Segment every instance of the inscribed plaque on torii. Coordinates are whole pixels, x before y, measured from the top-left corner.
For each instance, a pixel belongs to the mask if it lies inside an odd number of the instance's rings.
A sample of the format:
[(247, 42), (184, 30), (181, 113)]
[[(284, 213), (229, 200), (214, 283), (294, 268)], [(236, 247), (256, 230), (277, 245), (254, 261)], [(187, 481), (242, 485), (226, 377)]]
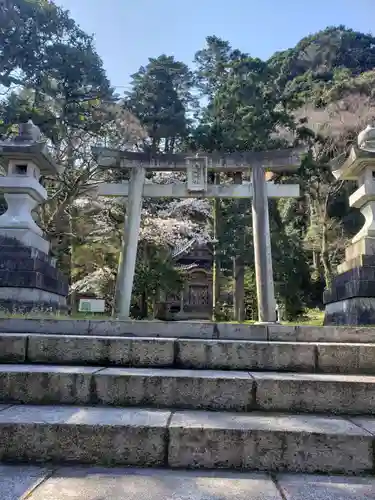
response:
[(207, 190), (207, 177), (208, 179), (207, 170), (207, 158), (191, 157), (186, 158), (187, 168), (187, 187), (189, 191), (196, 191), (203, 192)]

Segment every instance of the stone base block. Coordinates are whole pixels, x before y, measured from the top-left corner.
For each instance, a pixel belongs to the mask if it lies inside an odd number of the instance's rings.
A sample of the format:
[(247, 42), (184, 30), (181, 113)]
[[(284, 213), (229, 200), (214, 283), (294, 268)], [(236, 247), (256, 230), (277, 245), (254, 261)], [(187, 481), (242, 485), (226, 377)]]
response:
[(370, 267), (375, 268), (375, 255), (360, 255), (356, 257), (345, 261), (337, 267), (338, 274), (342, 274), (353, 269), (358, 268), (366, 268)]
[(357, 267), (337, 276), (334, 280), (330, 289), (325, 291), (323, 295), (323, 300), (324, 304), (328, 304), (345, 300), (358, 297), (375, 297), (375, 268), (365, 267)]
[(326, 305), (325, 312), (324, 325), (375, 325), (375, 297), (354, 297), (351, 298), (331, 303)]
[(0, 236), (18, 239), (19, 242), (27, 247), (35, 248), (41, 252), (48, 254), (50, 247), (50, 243), (45, 239), (41, 236), (30, 230), (21, 228), (20, 229), (0, 228)]
[(48, 313), (63, 312), (67, 310), (67, 302), (65, 296), (52, 293), (48, 291), (42, 290), (35, 288), (9, 287), (0, 287), (0, 310), (5, 312), (14, 313), (18, 313), (43, 312)]
[(352, 242), (352, 244), (347, 247), (345, 251), (345, 260), (348, 261), (356, 258), (361, 255), (365, 255), (370, 256), (375, 255), (375, 238), (373, 237), (364, 236), (357, 240)]
[(55, 260), (39, 249), (23, 245), (16, 239), (0, 236), (0, 309), (12, 312), (49, 311), (54, 312), (66, 309), (66, 297), (68, 293), (68, 283), (64, 275), (56, 268)]
[(362, 265), (352, 267), (355, 261), (354, 259), (341, 265), (339, 270), (348, 269), (335, 277), (333, 281), (330, 289), (325, 291), (323, 297), (323, 301), (326, 306), (324, 325), (375, 325), (375, 256), (361, 256), (356, 258)]

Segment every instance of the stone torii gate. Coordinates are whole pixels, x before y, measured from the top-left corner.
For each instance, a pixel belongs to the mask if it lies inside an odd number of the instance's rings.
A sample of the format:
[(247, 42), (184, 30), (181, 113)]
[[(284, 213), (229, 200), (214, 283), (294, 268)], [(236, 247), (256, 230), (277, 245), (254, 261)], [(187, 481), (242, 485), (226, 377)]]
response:
[[(296, 149), (277, 150), (273, 151), (223, 154), (215, 153), (196, 157), (179, 154), (163, 154), (152, 157), (146, 153), (129, 152), (100, 147), (94, 147), (93, 152), (101, 168), (130, 170), (130, 181), (115, 183), (103, 183), (99, 185), (97, 194), (103, 196), (128, 197), (128, 205), (118, 286), (119, 314), (121, 318), (129, 318), (141, 217), (142, 197), (179, 198), (253, 198), (252, 208), (253, 216), (253, 232), (259, 323), (272, 323), (276, 321), (276, 314), (269, 221), (268, 198), (299, 197), (299, 186), (295, 184), (276, 184), (272, 182), (266, 182), (265, 171), (278, 172), (288, 172), (295, 171), (300, 163), (303, 151)], [(208, 183), (208, 172), (249, 172), (251, 168), (251, 183), (222, 185)], [(152, 171), (186, 171), (188, 182), (176, 184), (157, 184), (145, 182), (146, 173)]]

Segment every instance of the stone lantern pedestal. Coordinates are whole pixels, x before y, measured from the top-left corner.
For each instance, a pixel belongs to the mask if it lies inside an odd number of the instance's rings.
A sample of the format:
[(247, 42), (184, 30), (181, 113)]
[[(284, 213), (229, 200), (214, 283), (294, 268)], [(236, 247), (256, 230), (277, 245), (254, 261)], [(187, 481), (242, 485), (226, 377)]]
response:
[(0, 189), (7, 203), (7, 210), (0, 218), (0, 310), (16, 312), (43, 311), (58, 311), (66, 309), (66, 297), (68, 293), (68, 284), (66, 278), (56, 267), (55, 260), (49, 256), (50, 244), (44, 237), (43, 232), (33, 218), (32, 211), (40, 204), (47, 200), (47, 192), (39, 182), (41, 175), (54, 176), (59, 169), (47, 152), (46, 145), (42, 139), (38, 128), (30, 122), (20, 126), (19, 136), (12, 140), (0, 141), (0, 162), (8, 174), (0, 178)]
[(344, 262), (338, 266), (338, 274), (334, 279), (330, 289), (324, 292), (325, 314), (325, 325), (370, 325), (375, 324), (375, 128), (367, 127), (358, 137), (358, 144), (352, 147), (349, 156), (332, 162), (333, 175), (338, 179), (358, 181), (358, 188), (349, 199), (350, 206), (360, 209), (365, 219), (365, 224), (346, 249)]

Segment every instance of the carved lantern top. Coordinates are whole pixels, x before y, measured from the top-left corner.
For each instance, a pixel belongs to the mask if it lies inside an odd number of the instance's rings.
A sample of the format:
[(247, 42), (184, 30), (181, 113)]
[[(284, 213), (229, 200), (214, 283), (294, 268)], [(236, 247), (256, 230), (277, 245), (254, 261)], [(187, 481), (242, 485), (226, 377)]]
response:
[(19, 124), (19, 131), (18, 136), (14, 140), (19, 143), (22, 142), (29, 142), (34, 143), (43, 141), (41, 132), (38, 126), (35, 125), (31, 119), (26, 123)]
[(338, 179), (349, 180), (355, 180), (359, 179), (365, 169), (370, 168), (371, 170), (375, 170), (375, 127), (368, 125), (365, 129), (358, 134), (357, 141), (353, 144), (348, 153), (343, 153), (331, 161), (330, 163), (333, 175)]
[(8, 139), (0, 140), (0, 163), (6, 168), (11, 160), (27, 162), (33, 162), (39, 169), (42, 174), (53, 175), (60, 173), (63, 169), (54, 161), (49, 152), (46, 142), (43, 138), (39, 128), (30, 120), (26, 123), (20, 124), (18, 136)]
[(372, 153), (375, 153), (375, 127), (371, 126), (372, 125), (367, 125), (367, 126), (364, 130), (359, 133), (357, 141), (358, 147), (360, 150), (365, 151)]

